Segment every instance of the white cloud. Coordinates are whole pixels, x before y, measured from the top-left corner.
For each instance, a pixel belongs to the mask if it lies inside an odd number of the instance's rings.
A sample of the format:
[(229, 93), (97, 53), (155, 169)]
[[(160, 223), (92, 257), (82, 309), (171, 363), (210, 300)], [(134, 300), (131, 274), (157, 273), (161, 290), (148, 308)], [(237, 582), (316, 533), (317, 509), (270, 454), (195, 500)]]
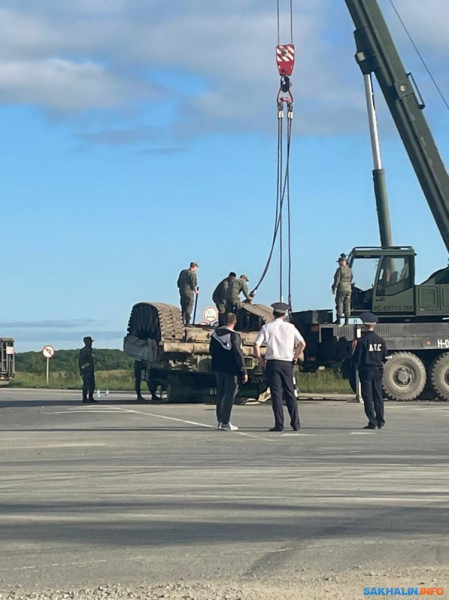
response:
[[(0, 64), (0, 99), (5, 103), (11, 103), (35, 105), (60, 111), (80, 111), (95, 108), (118, 108), (123, 100), (131, 97), (134, 84), (128, 86), (126, 80), (119, 80), (100, 66), (91, 62), (76, 63), (62, 59), (49, 59), (38, 61), (4, 62)], [(142, 85), (138, 93), (143, 94), (144, 90)]]
[[(270, 111), (274, 111), (278, 82), (273, 50), (277, 42), (276, 9), (271, 0), (230, 0), (225, 3), (212, 3), (208, 0), (172, 0), (168, 3), (144, 0), (41, 0), (20, 11), (8, 0), (0, 12), (0, 103), (27, 103), (41, 107), (44, 111), (81, 112), (102, 108), (122, 110), (162, 97), (156, 93), (162, 86), (182, 117), (182, 130), (188, 133), (201, 127), (208, 130), (264, 129)], [(353, 60), (352, 24), (343, 0), (338, 10), (333, 0), (300, 0), (295, 3), (294, 30), (297, 58), (293, 80), (298, 119), (296, 127), (305, 133), (330, 134), (365, 127), (363, 88), (360, 74)], [(445, 0), (396, 0), (396, 4), (408, 25), (441, 49), (449, 45), (444, 26), (449, 15), (449, 3)], [(289, 40), (288, 14), (281, 14), (281, 42)], [(177, 73), (183, 75), (181, 94), (173, 93), (173, 82)], [(381, 3), (390, 21), (391, 5), (385, 0)], [(189, 82), (189, 77), (205, 84), (199, 89)]]
[[(445, 0), (427, 0), (424, 2), (421, 0), (395, 0), (394, 4), (405, 25), (416, 42), (420, 45), (437, 50), (449, 50), (449, 37), (447, 34), (447, 25), (449, 21), (449, 3)], [(393, 24), (397, 18), (389, 5), (389, 11)], [(396, 30), (403, 26), (393, 25)]]

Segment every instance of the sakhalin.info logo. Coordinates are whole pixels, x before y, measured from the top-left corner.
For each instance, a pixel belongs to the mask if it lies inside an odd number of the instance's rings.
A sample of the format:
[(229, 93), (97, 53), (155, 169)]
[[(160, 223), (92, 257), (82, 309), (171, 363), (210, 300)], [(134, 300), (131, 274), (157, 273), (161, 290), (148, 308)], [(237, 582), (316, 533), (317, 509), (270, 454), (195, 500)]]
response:
[(411, 597), (424, 596), (442, 597), (444, 594), (444, 587), (406, 587), (408, 588), (400, 587), (364, 587), (364, 596), (375, 597)]

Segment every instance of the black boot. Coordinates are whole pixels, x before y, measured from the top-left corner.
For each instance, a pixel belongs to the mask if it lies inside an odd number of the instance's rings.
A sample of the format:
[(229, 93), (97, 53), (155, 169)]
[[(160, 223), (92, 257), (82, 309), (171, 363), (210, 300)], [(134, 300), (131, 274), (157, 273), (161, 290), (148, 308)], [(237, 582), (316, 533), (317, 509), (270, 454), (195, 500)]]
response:
[(345, 318), (345, 325), (348, 325), (349, 323), (349, 318), (347, 315)]

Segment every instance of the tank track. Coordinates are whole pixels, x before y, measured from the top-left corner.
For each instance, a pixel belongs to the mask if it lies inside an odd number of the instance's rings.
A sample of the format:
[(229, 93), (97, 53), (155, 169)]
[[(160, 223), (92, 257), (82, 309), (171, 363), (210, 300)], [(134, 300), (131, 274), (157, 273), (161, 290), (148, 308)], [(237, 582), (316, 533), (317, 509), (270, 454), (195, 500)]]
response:
[(142, 339), (153, 339), (158, 343), (162, 341), (182, 341), (185, 337), (185, 330), (180, 309), (170, 304), (143, 302), (135, 305), (132, 310), (128, 325), (128, 334), (133, 335)]

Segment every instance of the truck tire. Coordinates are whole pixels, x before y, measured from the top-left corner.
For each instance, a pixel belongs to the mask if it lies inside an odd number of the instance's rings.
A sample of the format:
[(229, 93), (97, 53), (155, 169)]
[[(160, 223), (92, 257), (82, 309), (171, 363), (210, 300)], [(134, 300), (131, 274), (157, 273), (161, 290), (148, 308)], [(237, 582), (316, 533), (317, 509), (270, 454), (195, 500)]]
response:
[(386, 361), (383, 376), (383, 386), (385, 394), (390, 400), (409, 401), (418, 398), (424, 389), (426, 384), (426, 370), (424, 365), (420, 358), (414, 354), (409, 352), (397, 352)]
[(430, 366), (430, 377), (432, 389), (434, 393), (440, 400), (449, 401), (449, 352), (446, 352), (434, 359)]

